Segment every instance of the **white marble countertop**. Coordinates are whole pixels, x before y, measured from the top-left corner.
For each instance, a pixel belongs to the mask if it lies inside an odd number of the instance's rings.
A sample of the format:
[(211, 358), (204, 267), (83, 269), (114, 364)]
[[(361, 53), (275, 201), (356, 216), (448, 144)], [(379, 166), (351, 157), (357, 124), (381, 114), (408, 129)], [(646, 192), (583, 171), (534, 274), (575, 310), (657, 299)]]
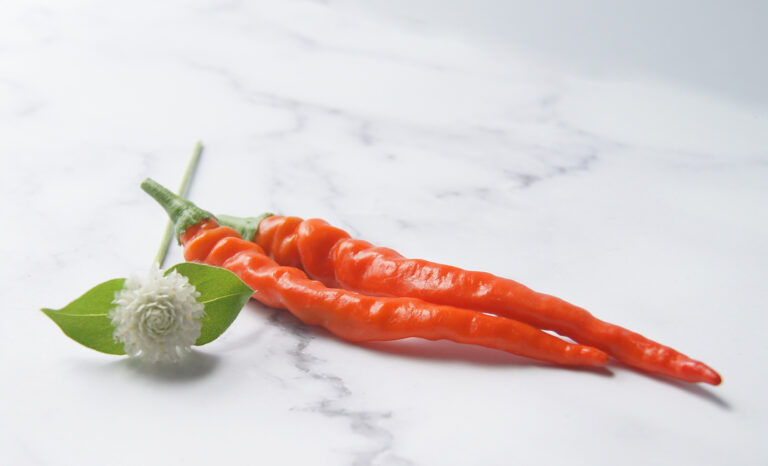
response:
[[(741, 2), (728, 7), (643, 2), (635, 7), (544, 2), (536, 7), (489, 0), (478, 3), (309, 1), (257, 2), (219, 0), (110, 2), (5, 1), (0, 18), (0, 200), (5, 219), (0, 234), (0, 463), (11, 465), (193, 464), (466, 465), (766, 464), (768, 424), (766, 317), (768, 297), (768, 67), (764, 59), (766, 6)], [(61, 307), (98, 282), (147, 269), (166, 222), (163, 211), (137, 187), (146, 176), (175, 187), (196, 139), (207, 146), (189, 197), (210, 211), (248, 216), (265, 211), (326, 219), (364, 239), (418, 257), (502, 275), (584, 306), (601, 318), (631, 328), (710, 364), (725, 377), (720, 387), (686, 385), (654, 378), (613, 363), (609, 375), (555, 367), (476, 347), (416, 341), (353, 345), (301, 324), (290, 315), (250, 302), (224, 337), (198, 350), (176, 369), (164, 373), (125, 359), (96, 353), (69, 340), (37, 309)], [(182, 260), (174, 244), (167, 265)]]

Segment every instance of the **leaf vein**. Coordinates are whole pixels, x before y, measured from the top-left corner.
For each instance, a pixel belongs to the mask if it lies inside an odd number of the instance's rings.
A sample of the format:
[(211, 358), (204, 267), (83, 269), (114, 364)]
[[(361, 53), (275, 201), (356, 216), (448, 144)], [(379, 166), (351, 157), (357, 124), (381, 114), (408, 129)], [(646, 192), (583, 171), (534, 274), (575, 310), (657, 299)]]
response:
[(106, 317), (108, 313), (90, 314), (75, 314), (66, 312), (58, 311), (51, 312), (55, 315), (63, 316), (76, 317)]
[(222, 295), (208, 300), (202, 301), (200, 301), (200, 303), (205, 304), (219, 300), (231, 297), (235, 297), (240, 295), (244, 293), (231, 293), (233, 294)]

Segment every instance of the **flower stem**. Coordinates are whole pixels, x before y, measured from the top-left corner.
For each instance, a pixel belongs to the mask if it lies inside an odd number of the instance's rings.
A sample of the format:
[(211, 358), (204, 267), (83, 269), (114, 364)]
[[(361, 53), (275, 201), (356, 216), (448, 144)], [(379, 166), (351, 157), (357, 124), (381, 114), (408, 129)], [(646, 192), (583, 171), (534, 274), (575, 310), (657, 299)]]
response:
[[(203, 148), (202, 142), (198, 141), (195, 146), (191, 157), (186, 168), (178, 193), (179, 197), (185, 197), (189, 187), (189, 185), (197, 167)], [(174, 229), (174, 223), (169, 220), (166, 227), (159, 249), (155, 258), (155, 261), (162, 270)]]

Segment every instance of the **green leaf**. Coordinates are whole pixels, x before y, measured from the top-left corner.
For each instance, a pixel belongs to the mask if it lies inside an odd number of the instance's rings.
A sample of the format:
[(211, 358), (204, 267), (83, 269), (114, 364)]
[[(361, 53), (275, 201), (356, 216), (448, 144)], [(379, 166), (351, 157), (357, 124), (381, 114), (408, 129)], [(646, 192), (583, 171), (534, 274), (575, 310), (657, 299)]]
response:
[(105, 353), (118, 355), (125, 354), (123, 344), (114, 340), (113, 335), (114, 329), (107, 314), (112, 307), (115, 293), (122, 289), (125, 279), (121, 278), (107, 281), (96, 286), (60, 310), (42, 309), (42, 311), (56, 323), (66, 335), (85, 346)]
[(249, 287), (235, 274), (226, 269), (195, 263), (179, 263), (168, 269), (165, 274), (175, 271), (187, 277), (200, 294), (198, 301), (205, 305), (205, 314), (201, 320), (202, 324), (201, 334), (195, 344), (199, 346), (206, 344), (216, 339), (230, 326), (254, 291)]

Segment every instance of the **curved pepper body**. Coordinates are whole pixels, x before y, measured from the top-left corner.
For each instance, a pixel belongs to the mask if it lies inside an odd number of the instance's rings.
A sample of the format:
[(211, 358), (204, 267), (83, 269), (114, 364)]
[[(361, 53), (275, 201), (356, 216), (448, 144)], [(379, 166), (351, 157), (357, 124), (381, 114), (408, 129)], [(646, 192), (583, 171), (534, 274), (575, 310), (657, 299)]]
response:
[[(271, 307), (287, 309), (306, 324), (322, 326), (339, 337), (354, 342), (393, 340), (415, 337), (431, 340), (444, 339), (498, 349), (519, 355), (565, 365), (602, 366), (609, 357), (598, 349), (567, 342), (533, 327), (510, 319), (444, 305), (429, 303), (413, 298), (389, 298), (373, 297), (347, 290), (327, 287), (319, 281), (312, 280), (301, 270), (294, 267), (280, 265), (266, 255), (260, 246), (242, 239), (234, 229), (219, 226), (215, 220), (210, 219), (186, 229), (180, 238), (185, 247), (185, 259), (223, 267), (233, 272), (255, 290), (253, 298)], [(284, 258), (295, 257), (289, 252)]]
[(302, 220), (296, 217), (273, 216), (262, 220), (255, 241), (280, 262), (282, 258), (290, 258), (290, 264), (304, 269), (309, 276), (320, 280), (330, 286), (337, 286), (375, 296), (401, 296), (417, 298), (428, 302), (478, 310), (521, 321), (536, 327), (553, 331), (571, 338), (580, 343), (601, 349), (628, 365), (647, 371), (661, 374), (689, 382), (704, 382), (716, 385), (722, 382), (719, 374), (701, 362), (696, 361), (673, 349), (648, 339), (639, 334), (598, 319), (584, 309), (552, 296), (534, 291), (515, 281), (483, 272), (471, 271), (418, 259), (409, 259), (388, 248), (376, 247), (367, 242), (351, 238), (349, 234), (319, 219)]

